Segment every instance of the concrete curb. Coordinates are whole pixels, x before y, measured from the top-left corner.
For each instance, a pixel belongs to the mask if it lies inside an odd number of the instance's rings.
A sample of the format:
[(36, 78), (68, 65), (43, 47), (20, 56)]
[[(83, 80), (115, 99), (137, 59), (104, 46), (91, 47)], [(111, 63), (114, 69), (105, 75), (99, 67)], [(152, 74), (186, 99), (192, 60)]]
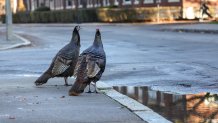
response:
[(122, 105), (129, 109), (131, 111), (143, 120), (149, 123), (171, 123), (173, 122), (169, 121), (160, 115), (155, 112), (151, 109), (147, 107), (133, 99), (116, 91), (110, 86), (105, 83), (99, 81), (97, 84), (98, 89), (106, 95), (118, 102)]
[(23, 41), (22, 43), (12, 44), (12, 45), (1, 48), (0, 49), (1, 50), (6, 50), (15, 48), (23, 46), (27, 46), (31, 44), (32, 43), (28, 40), (16, 34), (13, 34), (15, 37)]
[(218, 34), (218, 30), (205, 30), (201, 29), (203, 30), (199, 29), (161, 29), (161, 31), (165, 31), (176, 32), (181, 32), (194, 33), (200, 33), (213, 34)]

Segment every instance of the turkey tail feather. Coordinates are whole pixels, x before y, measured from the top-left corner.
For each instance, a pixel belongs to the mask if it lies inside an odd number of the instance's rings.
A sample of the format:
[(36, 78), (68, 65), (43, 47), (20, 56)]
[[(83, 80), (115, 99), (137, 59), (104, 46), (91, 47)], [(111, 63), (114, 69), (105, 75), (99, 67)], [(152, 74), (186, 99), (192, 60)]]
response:
[(88, 84), (89, 83), (80, 83), (76, 82), (76, 84), (75, 82), (69, 92), (69, 95), (72, 96), (78, 96), (79, 94), (84, 92), (84, 90)]
[(88, 80), (86, 73), (87, 74), (86, 66), (87, 66), (86, 60), (86, 56), (81, 56), (79, 59), (78, 64), (77, 62), (77, 67), (75, 72), (76, 76), (76, 80), (73, 85), (69, 92), (69, 95), (72, 96), (76, 96), (83, 92), (86, 87), (90, 82), (89, 78)]
[(39, 77), (35, 82), (35, 85), (38, 85), (36, 86), (44, 84), (49, 80), (47, 79), (51, 78), (51, 75), (46, 73), (45, 73)]
[(87, 72), (88, 70), (87, 74), (89, 78), (93, 78), (94, 77), (99, 73), (100, 69), (98, 65), (97, 65), (95, 61), (92, 61), (90, 60), (87, 65)]

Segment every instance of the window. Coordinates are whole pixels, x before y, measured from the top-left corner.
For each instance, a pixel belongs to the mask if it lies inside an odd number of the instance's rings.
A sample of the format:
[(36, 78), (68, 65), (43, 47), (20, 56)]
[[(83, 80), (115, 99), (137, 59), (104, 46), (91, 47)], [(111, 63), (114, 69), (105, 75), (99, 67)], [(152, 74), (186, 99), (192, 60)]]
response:
[(97, 0), (95, 6), (98, 7), (101, 5), (99, 0)]
[(168, 2), (180, 2), (180, 0), (168, 0)]
[(154, 3), (154, 0), (144, 0), (144, 3), (147, 4)]
[(134, 4), (139, 4), (139, 1), (141, 0), (135, 0)]
[(90, 8), (91, 6), (91, 0), (87, 0), (87, 8)]
[(118, 0), (114, 0), (114, 5), (118, 5), (118, 3), (119, 5)]
[(131, 4), (131, 0), (124, 0), (124, 4)]
[(79, 4), (78, 8), (82, 8), (82, 5), (81, 0), (78, 0), (78, 6)]
[(104, 0), (106, 1), (106, 5), (109, 6), (110, 4), (109, 0)]
[(72, 1), (70, 0), (68, 0), (67, 3), (68, 6), (72, 6)]

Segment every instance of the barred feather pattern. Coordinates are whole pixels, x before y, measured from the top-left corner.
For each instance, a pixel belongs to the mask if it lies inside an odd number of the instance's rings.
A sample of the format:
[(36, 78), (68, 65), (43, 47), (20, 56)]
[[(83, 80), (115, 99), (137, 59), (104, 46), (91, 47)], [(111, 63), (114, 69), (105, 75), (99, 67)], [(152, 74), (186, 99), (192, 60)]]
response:
[(98, 60), (97, 59), (89, 58), (87, 61), (87, 69), (86, 67), (87, 71), (87, 76), (90, 78), (92, 78), (96, 76), (100, 70), (100, 68), (97, 63)]
[(92, 82), (96, 83), (101, 77), (105, 69), (106, 63), (106, 55), (104, 51), (103, 45), (101, 39), (101, 35), (99, 29), (97, 29), (96, 32), (95, 39), (92, 46), (91, 46), (82, 52), (79, 57), (77, 64), (75, 68), (74, 75), (76, 78), (76, 80), (69, 92), (69, 95), (79, 95), (79, 93), (82, 93), (86, 87), (86, 86)]
[(52, 62), (49, 67), (35, 82), (35, 83), (37, 86), (40, 85), (47, 83), (47, 82), (50, 78), (57, 77), (64, 77), (66, 86), (67, 84), (67, 77), (69, 77), (73, 75), (74, 69), (78, 59), (80, 48), (80, 36), (78, 30), (79, 32), (79, 26), (75, 26), (74, 30), (73, 31), (71, 41), (58, 51), (58, 52), (53, 59)]
[(86, 67), (86, 73), (87, 77), (92, 78), (96, 76), (100, 71), (101, 69), (99, 65), (100, 63), (101, 65), (104, 61), (104, 59), (98, 56), (94, 56), (90, 54), (84, 54), (86, 55), (81, 55), (78, 60), (77, 64), (74, 71), (74, 77), (77, 77), (78, 72), (80, 67), (81, 66), (83, 57), (85, 57), (87, 66)]
[(54, 76), (62, 74), (64, 72), (69, 68), (72, 61), (73, 60), (68, 60), (63, 58), (59, 56), (58, 55), (54, 62), (54, 65), (52, 69), (52, 75)]
[(79, 56), (77, 63), (74, 70), (74, 75), (72, 75), (76, 78), (81, 64), (82, 62), (82, 56)]

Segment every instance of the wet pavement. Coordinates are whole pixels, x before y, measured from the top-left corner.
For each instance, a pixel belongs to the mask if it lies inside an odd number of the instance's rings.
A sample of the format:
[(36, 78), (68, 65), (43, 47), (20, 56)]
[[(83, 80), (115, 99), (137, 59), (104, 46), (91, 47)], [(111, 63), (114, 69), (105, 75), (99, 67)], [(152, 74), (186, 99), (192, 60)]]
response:
[(114, 89), (121, 93), (130, 97), (147, 106), (153, 110), (166, 118), (171, 121), (175, 123), (217, 123), (218, 121), (218, 94), (207, 93), (189, 94), (183, 95), (179, 94), (175, 94), (167, 92), (155, 91), (148, 87), (144, 86), (139, 87), (135, 86), (114, 86)]

